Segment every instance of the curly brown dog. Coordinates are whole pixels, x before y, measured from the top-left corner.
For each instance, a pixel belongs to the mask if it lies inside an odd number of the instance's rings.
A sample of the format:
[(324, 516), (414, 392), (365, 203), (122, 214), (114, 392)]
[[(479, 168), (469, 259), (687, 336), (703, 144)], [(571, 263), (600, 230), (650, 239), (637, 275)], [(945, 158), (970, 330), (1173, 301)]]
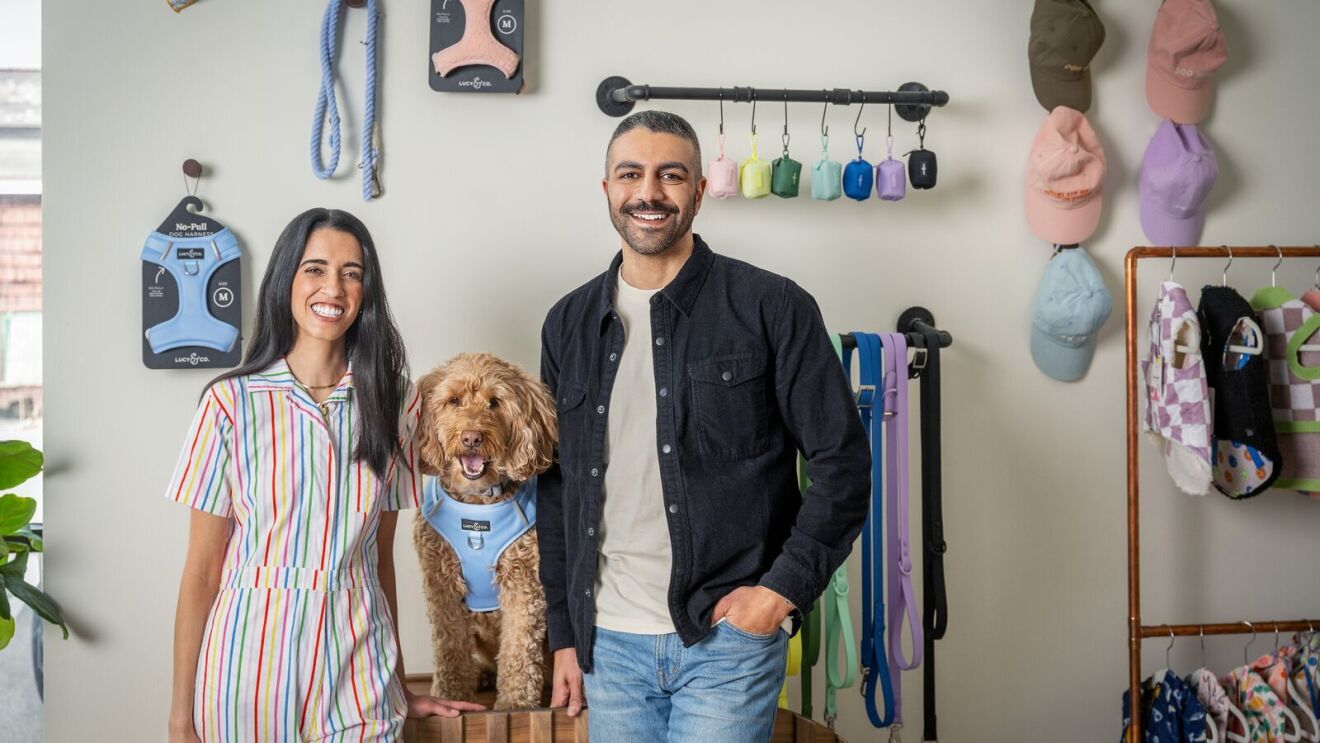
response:
[[(488, 354), (461, 354), (418, 380), (423, 407), (418, 437), (422, 471), (434, 476), (452, 499), (465, 504), (493, 504), (514, 498), (522, 485), (550, 467), (557, 438), (554, 404), (543, 384), (515, 365)], [(432, 633), (434, 671), (431, 694), (439, 698), (473, 700), (483, 673), (495, 672), (498, 709), (535, 707), (540, 704), (543, 688), (546, 603), (538, 576), (539, 560), (535, 528), (521, 535), (506, 548), (494, 565), (499, 608), (493, 611), (471, 611), (465, 601), (468, 591), (458, 554), (424, 517), (415, 518), (414, 543), (420, 559), (424, 592)], [(443, 509), (443, 501), (429, 512), (434, 514)]]

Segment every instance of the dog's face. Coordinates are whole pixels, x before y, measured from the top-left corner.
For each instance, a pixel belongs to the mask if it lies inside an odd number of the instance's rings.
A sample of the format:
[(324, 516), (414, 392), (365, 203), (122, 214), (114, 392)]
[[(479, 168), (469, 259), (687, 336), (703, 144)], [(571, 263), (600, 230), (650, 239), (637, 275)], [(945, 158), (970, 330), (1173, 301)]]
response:
[(543, 384), (515, 365), (489, 354), (461, 354), (421, 378), (418, 383), (423, 409), (418, 438), (423, 473), (439, 476), (447, 492), (457, 498), (478, 499), (493, 486), (507, 482), (522, 483), (549, 468), (557, 440), (557, 424), (553, 402)]

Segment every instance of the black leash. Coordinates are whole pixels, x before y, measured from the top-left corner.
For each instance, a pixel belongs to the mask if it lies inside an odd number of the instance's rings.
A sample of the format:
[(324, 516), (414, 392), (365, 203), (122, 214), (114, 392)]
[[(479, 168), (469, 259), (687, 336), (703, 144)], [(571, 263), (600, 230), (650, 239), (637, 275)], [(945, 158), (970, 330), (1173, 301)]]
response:
[(947, 627), (948, 610), (943, 557), (948, 548), (943, 533), (940, 438), (940, 385), (939, 362), (940, 340), (937, 329), (922, 330), (926, 348), (918, 351), (911, 367), (910, 376), (921, 380), (920, 404), (921, 412), (922, 540), (925, 550), (923, 570), (923, 626), (924, 632), (923, 699), (924, 717), (923, 740), (932, 743), (938, 740), (936, 698), (934, 641), (944, 638)]

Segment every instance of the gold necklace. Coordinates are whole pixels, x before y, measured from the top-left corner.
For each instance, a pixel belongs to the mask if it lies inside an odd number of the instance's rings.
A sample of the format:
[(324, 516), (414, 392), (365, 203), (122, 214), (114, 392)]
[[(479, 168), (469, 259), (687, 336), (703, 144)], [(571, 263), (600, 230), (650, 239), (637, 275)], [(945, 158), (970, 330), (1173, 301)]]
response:
[(295, 382), (301, 387), (306, 390), (317, 390), (332, 389), (338, 387), (339, 383), (317, 386), (307, 385), (303, 383), (295, 378)]

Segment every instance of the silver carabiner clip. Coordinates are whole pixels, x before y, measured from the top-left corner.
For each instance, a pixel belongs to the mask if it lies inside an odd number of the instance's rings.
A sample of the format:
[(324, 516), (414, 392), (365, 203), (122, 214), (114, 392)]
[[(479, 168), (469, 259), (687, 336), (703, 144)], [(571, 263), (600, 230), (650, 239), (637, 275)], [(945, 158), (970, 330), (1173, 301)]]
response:
[(890, 727), (890, 732), (889, 739), (890, 743), (901, 743), (902, 740), (901, 735), (902, 723), (896, 723)]

